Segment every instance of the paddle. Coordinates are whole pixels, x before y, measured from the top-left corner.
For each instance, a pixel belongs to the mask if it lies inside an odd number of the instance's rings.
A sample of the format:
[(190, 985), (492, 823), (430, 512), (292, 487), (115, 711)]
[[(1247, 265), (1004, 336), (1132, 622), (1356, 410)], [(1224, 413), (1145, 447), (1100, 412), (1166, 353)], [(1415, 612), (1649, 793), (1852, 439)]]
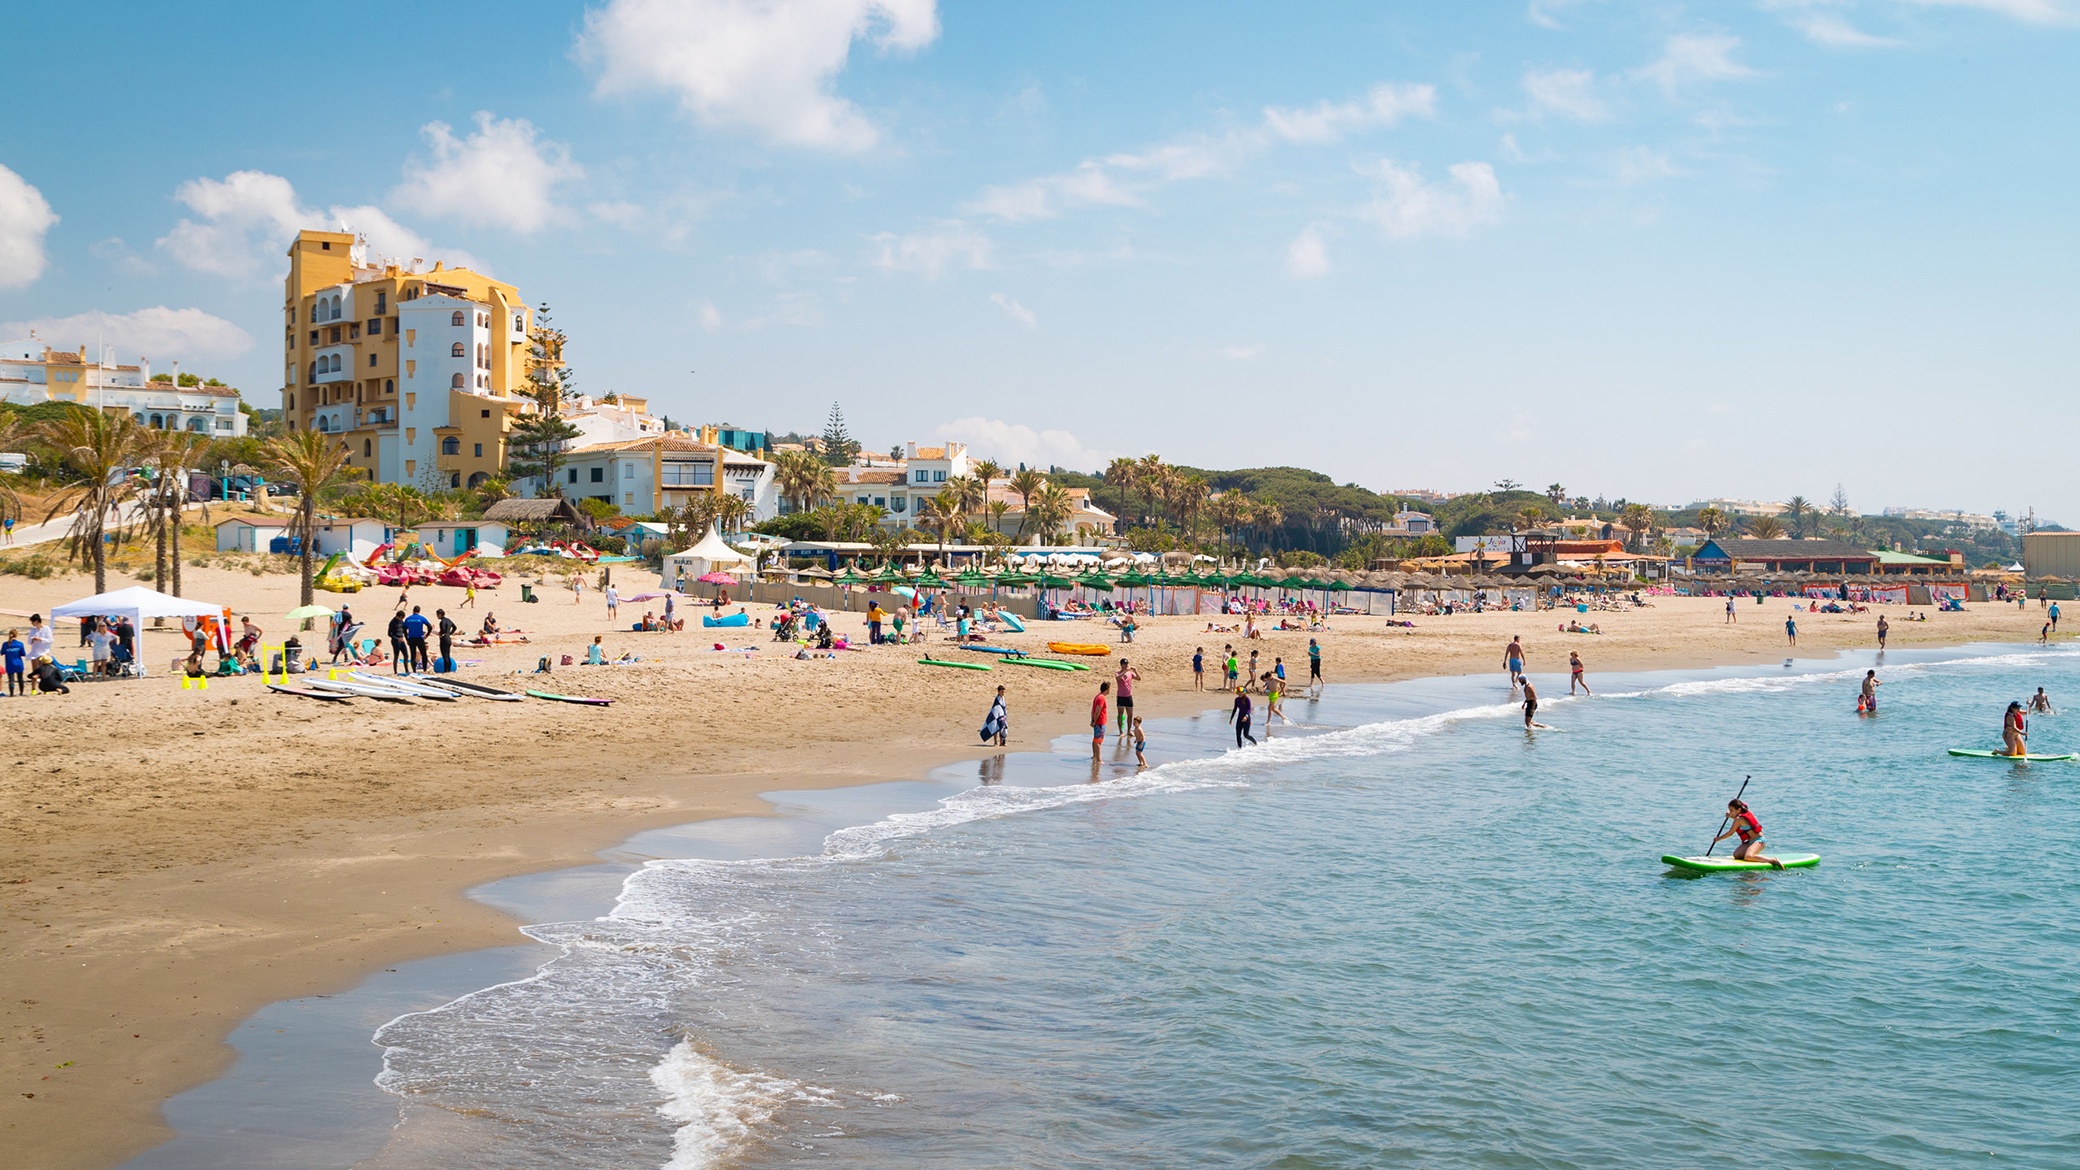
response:
[[(1725, 832), (1726, 826), (1730, 819), (1730, 813), (1722, 818), (1721, 825), (1715, 834), (1714, 840), (1709, 844), (1705, 856), (1709, 857), (1715, 849), (1718, 837)], [(1748, 782), (1752, 779), (1752, 775), (1744, 775), (1743, 783), (1737, 793), (1735, 800), (1739, 800), (1744, 793)]]

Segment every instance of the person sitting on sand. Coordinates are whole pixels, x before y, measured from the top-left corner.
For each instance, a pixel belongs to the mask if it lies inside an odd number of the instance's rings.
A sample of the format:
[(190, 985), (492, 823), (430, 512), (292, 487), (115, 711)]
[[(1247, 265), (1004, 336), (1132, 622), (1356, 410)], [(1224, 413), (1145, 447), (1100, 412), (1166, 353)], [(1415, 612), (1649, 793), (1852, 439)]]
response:
[(1741, 842), (1733, 854), (1736, 860), (1766, 863), (1779, 870), (1784, 868), (1779, 860), (1763, 855), (1764, 842), (1759, 821), (1742, 800), (1735, 799), (1728, 802), (1727, 815), (1732, 827), (1714, 838), (1714, 843), (1738, 834)]
[(48, 654), (37, 657), (31, 671), (31, 676), (38, 692), (69, 694), (70, 690), (63, 680), (63, 674)]
[(483, 622), (480, 627), (479, 637), (486, 640), (491, 640), (496, 638), (500, 632), (498, 623), (494, 614), (487, 612)]
[(587, 648), (585, 665), (602, 665), (606, 664), (605, 654), (602, 643), (602, 636), (596, 634), (593, 641)]

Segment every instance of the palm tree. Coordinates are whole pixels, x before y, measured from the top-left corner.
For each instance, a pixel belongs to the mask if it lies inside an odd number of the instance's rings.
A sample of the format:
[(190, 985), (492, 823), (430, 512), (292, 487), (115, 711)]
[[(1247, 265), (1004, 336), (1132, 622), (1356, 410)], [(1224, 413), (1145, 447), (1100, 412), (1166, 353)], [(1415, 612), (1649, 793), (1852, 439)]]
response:
[(1182, 523), (1188, 539), (1195, 539), (1199, 528), (1199, 517), (1207, 502), (1211, 489), (1203, 477), (1195, 474), (1183, 478), (1177, 489), (1178, 506), (1182, 509)]
[(1783, 524), (1774, 516), (1764, 515), (1753, 518), (1747, 525), (1750, 535), (1756, 539), (1777, 539), (1783, 535)]
[(1784, 514), (1787, 518), (1794, 534), (1802, 538), (1807, 535), (1815, 510), (1812, 504), (1803, 495), (1796, 495), (1786, 502)]
[(1009, 510), (1010, 506), (1007, 500), (996, 499), (988, 502), (984, 509), (987, 516), (990, 531), (1002, 536), (1002, 522)]
[(1247, 519), (1250, 528), (1264, 530), (1278, 529), (1285, 521), (1285, 512), (1281, 506), (1271, 500), (1261, 500), (1252, 503)]
[(504, 499), (512, 498), (513, 492), (510, 480), (503, 476), (494, 475), (488, 477), (476, 487), (468, 490), (473, 493), (479, 507), (486, 508)]
[(716, 498), (714, 510), (716, 520), (724, 530), (735, 532), (740, 530), (744, 521), (753, 514), (753, 506), (740, 496), (733, 494), (724, 494)]
[(1023, 537), (1029, 525), (1033, 498), (1047, 483), (1045, 477), (1033, 469), (1021, 468), (1010, 477), (1009, 487), (1021, 496), (1021, 522), (1016, 536)]
[(1103, 476), (1106, 483), (1120, 492), (1122, 498), (1131, 504), (1131, 497), (1139, 490), (1142, 474), (1141, 463), (1130, 457), (1123, 456), (1112, 459)]
[[(182, 589), (180, 541), (188, 493), (187, 468), (206, 465), (211, 439), (199, 433), (179, 431), (142, 431), (137, 461), (154, 469), (152, 481), (140, 490), (143, 523), (155, 544), (154, 589), (180, 597)], [(208, 515), (205, 501), (202, 519), (207, 524)]]
[(1230, 542), (1234, 533), (1245, 521), (1251, 513), (1252, 503), (1246, 494), (1238, 490), (1230, 490), (1212, 498), (1209, 505), (1209, 511), (1221, 529), (1222, 541), (1224, 545)]
[(1516, 518), (1519, 530), (1530, 530), (1536, 528), (1544, 517), (1543, 509), (1535, 505), (1527, 505), (1518, 511)]
[(960, 515), (964, 516), (972, 514), (981, 508), (987, 497), (987, 490), (984, 482), (973, 476), (954, 476), (945, 482), (940, 492), (942, 496), (950, 497)]
[(821, 459), (806, 451), (785, 451), (776, 458), (775, 482), (778, 489), (794, 510), (805, 511), (836, 494), (835, 476), (832, 468)]
[(975, 463), (971, 469), (971, 474), (986, 486), (1003, 477), (1004, 471), (1002, 465), (993, 460), (983, 460)]
[(951, 532), (965, 524), (965, 512), (952, 492), (942, 492), (923, 500), (918, 510), (920, 518), (927, 527), (937, 531), (940, 563), (944, 563), (946, 546)]
[(1073, 503), (1066, 488), (1049, 482), (1035, 494), (1031, 507), (1030, 518), (1043, 543), (1054, 543), (1073, 513)]
[(1167, 466), (1158, 454), (1150, 453), (1138, 460), (1139, 473), (1138, 485), (1146, 502), (1146, 513), (1160, 526), (1161, 516), (1157, 509), (1157, 501), (1161, 497), (1166, 477), (1172, 474), (1172, 469)]
[(370, 516), (394, 522), (393, 527), (400, 530), (407, 530), (432, 517), (433, 509), (427, 496), (417, 488), (408, 485), (391, 483), (372, 483), (363, 486), (355, 497)]
[(356, 472), (347, 462), (348, 450), (344, 442), (334, 444), (322, 433), (303, 429), (270, 441), (265, 449), (270, 475), (297, 488), (299, 496), (289, 535), (297, 539), (301, 605), (314, 604), (314, 558), (316, 538), (316, 519), (321, 497), (352, 480)]
[[(8, 519), (21, 520), (23, 516), (22, 500), (13, 487), (14, 476), (10, 474), (0, 474), (0, 520)], [(15, 416), (10, 412), (0, 415), (0, 450), (18, 450), (17, 440), (22, 437), (24, 432)]]
[(42, 424), (33, 432), (79, 479), (53, 497), (46, 522), (70, 507), (76, 515), (64, 541), (68, 559), (93, 568), (96, 595), (106, 591), (106, 558), (110, 545), (119, 545), (129, 532), (121, 510), (138, 494), (138, 482), (131, 472), (144, 436), (128, 411), (107, 412), (79, 406), (66, 411), (63, 417)]
[(1697, 526), (1704, 531), (1709, 539), (1727, 528), (1727, 519), (1726, 514), (1716, 507), (1706, 507), (1700, 511), (1697, 517)]
[(1651, 510), (1646, 505), (1634, 503), (1626, 506), (1619, 515), (1619, 523), (1632, 533), (1635, 547), (1643, 547), (1640, 542), (1643, 535), (1651, 531), (1654, 524), (1654, 518)]
[(1551, 506), (1557, 512), (1561, 510), (1567, 497), (1565, 488), (1559, 483), (1548, 484), (1545, 494)]

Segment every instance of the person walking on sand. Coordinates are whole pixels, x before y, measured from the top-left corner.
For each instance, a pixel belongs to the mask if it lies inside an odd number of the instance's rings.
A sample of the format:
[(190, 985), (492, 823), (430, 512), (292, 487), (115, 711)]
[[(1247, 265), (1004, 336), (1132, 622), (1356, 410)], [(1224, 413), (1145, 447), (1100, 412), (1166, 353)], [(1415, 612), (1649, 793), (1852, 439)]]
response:
[(1134, 711), (1133, 685), (1140, 677), (1137, 672), (1131, 669), (1127, 659), (1122, 658), (1114, 678), (1119, 738), (1124, 740), (1129, 731)]
[(1876, 631), (1878, 647), (1881, 652), (1886, 648), (1886, 643), (1889, 632), (1889, 623), (1886, 617), (1882, 614), (1877, 618)]
[(1789, 645), (1795, 647), (1797, 644), (1797, 627), (1795, 617), (1788, 617), (1785, 623)]
[(1513, 636), (1503, 655), (1503, 662), (1510, 677), (1511, 689), (1515, 690), (1526, 681), (1523, 673), (1524, 653), (1519, 636)]
[(1578, 651), (1570, 651), (1570, 695), (1574, 694), (1578, 685), (1584, 695), (1593, 695), (1584, 678), (1584, 665)]
[(1133, 742), (1137, 767), (1144, 769), (1148, 766), (1145, 756), (1145, 750), (1146, 742), (1142, 719), (1138, 715), (1133, 718), (1132, 724)]
[(1736, 606), (1734, 596), (1730, 593), (1726, 597), (1725, 612), (1725, 624), (1735, 624), (1737, 620)]
[(2040, 629), (2039, 644), (2048, 644), (2048, 640), (2051, 632), (2051, 624), (2048, 619), (2042, 624)]
[(610, 583), (604, 588), (604, 595), (607, 613), (611, 621), (618, 619), (618, 605), (619, 599), (617, 587)]
[(1090, 711), (1092, 735), (1092, 759), (1094, 764), (1100, 760), (1102, 748), (1106, 738), (1107, 698), (1111, 685), (1110, 681), (1102, 681), (1092, 701)]
[(994, 741), (996, 746), (1005, 746), (1008, 733), (1008, 714), (1005, 685), (998, 685), (980, 734), (985, 742)]
[(1258, 743), (1250, 730), (1253, 710), (1252, 702), (1245, 691), (1236, 691), (1229, 718), (1235, 729), (1236, 745), (1238, 749), (1243, 746), (1245, 739), (1252, 745)]
[(1224, 654), (1224, 689), (1232, 691), (1237, 687), (1238, 672), (1239, 666), (1237, 657), (1232, 644), (1226, 644)]
[(474, 608), (477, 597), (476, 588), (472, 580), (465, 585), (465, 597), (459, 608)]
[(2057, 602), (2053, 601), (2050, 605), (2048, 611), (2051, 632), (2055, 634), (2057, 629), (2060, 616), (2060, 609)]
[(1760, 822), (1745, 803), (1737, 798), (1728, 802), (1727, 814), (1732, 826), (1714, 838), (1714, 844), (1731, 836), (1738, 835), (1741, 843), (1736, 848), (1733, 855), (1736, 860), (1766, 863), (1779, 870), (1784, 868), (1779, 860), (1763, 855), (1764, 844)]
[(1316, 639), (1310, 637), (1307, 651), (1309, 663), (1309, 687), (1313, 688), (1320, 685), (1322, 681), (1321, 668), (1321, 649)]
[(1257, 683), (1259, 651), (1253, 648), (1250, 653), (1247, 672), (1244, 678), (1244, 690), (1252, 689)]
[(1204, 661), (1203, 646), (1196, 647), (1192, 660), (1192, 671), (1195, 691), (1204, 691)]

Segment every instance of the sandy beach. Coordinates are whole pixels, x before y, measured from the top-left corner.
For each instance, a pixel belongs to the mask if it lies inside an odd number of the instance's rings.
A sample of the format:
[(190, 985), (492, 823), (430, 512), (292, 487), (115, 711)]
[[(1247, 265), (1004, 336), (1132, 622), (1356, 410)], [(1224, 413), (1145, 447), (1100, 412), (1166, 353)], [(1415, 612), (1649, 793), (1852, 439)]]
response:
[[(413, 589), (414, 604), (446, 607), (469, 629), (488, 608), (530, 643), (459, 651), (471, 680), (516, 685), (541, 655), (577, 657), (597, 634), (610, 656), (632, 651), (645, 661), (621, 667), (557, 667), (554, 690), (614, 699), (604, 710), (547, 703), (325, 704), (267, 693), (257, 678), (215, 680), (207, 691), (185, 690), (162, 669), (183, 645), (178, 628), (142, 631), (142, 658), (162, 674), (144, 681), (75, 685), (71, 695), (9, 700), (4, 708), (8, 767), (0, 792), (0, 979), (10, 992), (0, 1007), (0, 1136), (25, 1166), (106, 1167), (169, 1136), (158, 1114), (165, 1097), (214, 1076), (231, 1056), (224, 1034), (263, 1003), (349, 987), (369, 969), (443, 951), (510, 943), (516, 924), (462, 896), (466, 888), (500, 876), (570, 866), (646, 827), (762, 811), (761, 792), (910, 778), (937, 764), (985, 753), (975, 734), (996, 684), (1010, 687), (1013, 749), (1034, 750), (1079, 727), (1099, 674), (1003, 669), (988, 673), (919, 667), (915, 647), (890, 647), (808, 662), (788, 658), (761, 629), (640, 633), (608, 618), (600, 594), (543, 589), (540, 604), (522, 605), (511, 581), (463, 611), (461, 589)], [(1493, 671), (1503, 699), (1502, 646), (1521, 634), (1532, 674), (1564, 678), (1568, 650), (1582, 652), (1592, 687), (1599, 671), (1756, 664), (1874, 645), (1876, 615), (1801, 614), (1799, 648), (1786, 649), (1787, 599), (1743, 600), (1729, 626), (1721, 599), (1660, 598), (1650, 608), (1582, 614), (1602, 635), (1557, 633), (1572, 612), (1416, 617), (1413, 630), (1366, 617), (1339, 617), (1321, 639), (1329, 684)], [(1206, 617), (1149, 618), (1131, 648), (1145, 715), (1225, 706), (1212, 663), (1237, 634), (1206, 633)], [(2041, 616), (1992, 604), (1912, 623), (1890, 606), (1892, 646), (2034, 641)], [(220, 568), (187, 568), (184, 593), (249, 612), (276, 642), (297, 599), (295, 578)], [(93, 591), (89, 577), (0, 583), (6, 622)], [(1103, 625), (1060, 622), (1000, 641), (1041, 651), (1048, 640), (1117, 641)], [(1267, 630), (1255, 647), (1304, 679), (1308, 634)], [(377, 627), (396, 590), (374, 589), (346, 599)], [(1208, 653), (1209, 693), (1193, 693), (1189, 665), (1195, 646)], [(59, 655), (72, 658), (73, 626), (58, 627)], [(840, 631), (862, 630), (855, 613), (837, 617)]]

